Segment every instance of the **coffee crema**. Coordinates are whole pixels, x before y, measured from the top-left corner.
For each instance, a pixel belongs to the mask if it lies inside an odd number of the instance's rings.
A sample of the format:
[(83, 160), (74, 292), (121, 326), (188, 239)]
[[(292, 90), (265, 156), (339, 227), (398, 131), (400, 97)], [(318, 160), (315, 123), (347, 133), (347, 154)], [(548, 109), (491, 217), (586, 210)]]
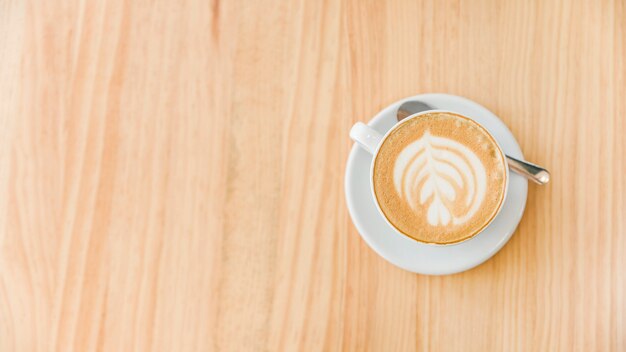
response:
[(506, 183), (506, 162), (495, 141), (483, 127), (463, 116), (447, 112), (434, 112), (424, 114), (401, 123), (382, 143), (374, 162), (373, 179), (374, 192), (381, 210), (393, 226), (402, 233), (421, 242), (447, 244), (463, 241), (475, 235), (491, 222), (499, 210), (504, 199)]

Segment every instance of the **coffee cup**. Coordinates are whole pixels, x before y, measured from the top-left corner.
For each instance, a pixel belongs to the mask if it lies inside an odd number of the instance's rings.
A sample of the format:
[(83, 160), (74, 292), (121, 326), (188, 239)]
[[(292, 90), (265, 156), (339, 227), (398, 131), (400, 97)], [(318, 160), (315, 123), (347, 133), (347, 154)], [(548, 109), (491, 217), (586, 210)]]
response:
[(506, 198), (509, 174), (505, 153), (487, 129), (471, 118), (451, 111), (441, 110), (429, 110), (414, 114), (399, 122), (383, 135), (363, 123), (354, 124), (350, 132), (350, 137), (373, 156), (369, 174), (371, 184), (370, 191), (379, 212), (386, 222), (399, 233), (419, 242), (436, 245), (452, 245), (474, 238), (493, 221), (501, 210)]

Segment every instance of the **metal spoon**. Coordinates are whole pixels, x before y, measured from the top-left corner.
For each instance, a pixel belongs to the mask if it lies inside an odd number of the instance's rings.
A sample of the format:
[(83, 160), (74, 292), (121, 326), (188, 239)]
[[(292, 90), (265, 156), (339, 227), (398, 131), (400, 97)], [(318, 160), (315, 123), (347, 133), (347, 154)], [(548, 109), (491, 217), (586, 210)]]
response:
[[(550, 173), (546, 169), (534, 164), (514, 158), (508, 155), (506, 155), (508, 165), (510, 169), (536, 183), (542, 185), (548, 183), (550, 178)], [(397, 120), (400, 121), (413, 114), (424, 111), (435, 109), (431, 106), (419, 101), (407, 101), (398, 108), (397, 115)]]

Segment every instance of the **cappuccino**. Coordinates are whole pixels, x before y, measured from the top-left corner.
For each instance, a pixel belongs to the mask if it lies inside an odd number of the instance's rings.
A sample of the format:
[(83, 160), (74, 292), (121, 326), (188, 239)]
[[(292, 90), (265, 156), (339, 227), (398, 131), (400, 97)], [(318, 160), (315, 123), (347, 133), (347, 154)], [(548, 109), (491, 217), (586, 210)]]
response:
[(487, 226), (495, 217), (503, 203), (507, 181), (507, 167), (504, 156), (493, 137), (481, 126), (469, 118), (449, 112), (431, 112), (401, 122), (383, 141), (376, 156), (373, 169), (373, 187), (377, 203), (388, 221), (400, 232), (418, 241), (439, 244), (450, 244), (471, 238)]

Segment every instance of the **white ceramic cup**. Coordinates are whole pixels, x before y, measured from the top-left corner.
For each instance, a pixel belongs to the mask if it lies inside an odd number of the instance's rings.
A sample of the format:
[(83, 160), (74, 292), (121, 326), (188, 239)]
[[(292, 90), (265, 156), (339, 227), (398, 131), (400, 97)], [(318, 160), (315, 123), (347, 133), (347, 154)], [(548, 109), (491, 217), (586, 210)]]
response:
[[(374, 200), (378, 211), (390, 227), (400, 234), (419, 242), (434, 245), (441, 245), (446, 246), (458, 244), (467, 241), (476, 236), (486, 228), (495, 219), (502, 209), (506, 199), (509, 181), (509, 169), (506, 160), (506, 156), (503, 150), (491, 133), (482, 125), (473, 119), (464, 115), (452, 111), (444, 110), (427, 110), (412, 115), (399, 122), (386, 132), (383, 136), (377, 131), (362, 122), (358, 122), (350, 129), (350, 138), (371, 154), (373, 155), (370, 167), (370, 191)], [(385, 139), (395, 131), (401, 124), (426, 114), (436, 112), (450, 113), (456, 115), (460, 115), (474, 122), (483, 128), (486, 133), (490, 136), (497, 148), (504, 162), (505, 181), (502, 186), (504, 189), (504, 196), (495, 215), (480, 229), (470, 236), (461, 241), (445, 244), (426, 242), (420, 240), (409, 236), (400, 231), (385, 215), (380, 206), (374, 190), (374, 182), (373, 178), (375, 161), (378, 156), (379, 150)]]

